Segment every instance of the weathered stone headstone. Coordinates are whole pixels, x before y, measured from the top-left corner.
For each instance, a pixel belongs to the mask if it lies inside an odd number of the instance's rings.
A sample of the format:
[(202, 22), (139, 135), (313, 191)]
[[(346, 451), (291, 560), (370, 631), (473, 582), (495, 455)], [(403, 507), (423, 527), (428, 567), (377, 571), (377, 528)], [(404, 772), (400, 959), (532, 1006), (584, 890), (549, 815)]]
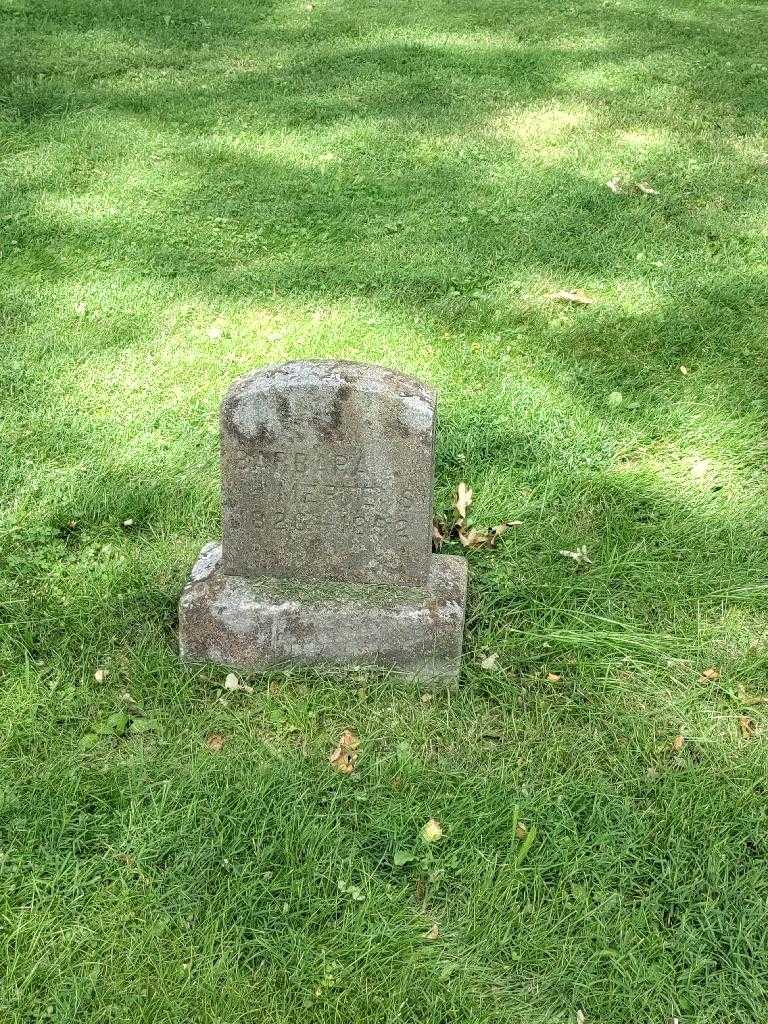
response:
[(318, 360), (277, 365), (242, 377), (232, 384), (221, 406), (223, 542), (205, 545), (180, 600), (180, 652), (187, 661), (207, 660), (246, 669), (309, 664), (336, 666), (381, 665), (425, 676), (456, 676), (461, 656), (467, 565), (463, 558), (431, 554), (435, 396), (420, 381), (380, 367), (348, 362)]
[(283, 364), (236, 380), (222, 403), (221, 426), (224, 572), (242, 576), (288, 576), (301, 580), (393, 584), (424, 586), (429, 572), (432, 517), (434, 395), (416, 380), (379, 368), (356, 363), (319, 362)]

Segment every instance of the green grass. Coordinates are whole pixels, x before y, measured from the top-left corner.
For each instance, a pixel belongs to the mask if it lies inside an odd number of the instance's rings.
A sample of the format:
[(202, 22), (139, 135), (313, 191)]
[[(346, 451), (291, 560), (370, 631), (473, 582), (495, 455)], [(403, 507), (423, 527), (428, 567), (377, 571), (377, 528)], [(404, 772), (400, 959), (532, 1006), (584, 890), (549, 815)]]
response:
[[(714, 0), (479, 0), (274, 2), (0, 0), (0, 293), (2, 425), (0, 779), (0, 1017), (9, 1022), (528, 1024), (658, 1022), (749, 1024), (768, 1018), (768, 835), (766, 742), (768, 680), (767, 7)], [(326, 355), (380, 362), (428, 379), (440, 393), (436, 504), (443, 507), (461, 478), (476, 490), (476, 521), (523, 520), (497, 552), (470, 553), (471, 591), (461, 688), (424, 699), (414, 684), (374, 675), (276, 677), (221, 703), (221, 671), (183, 669), (175, 653), (175, 606), (188, 566), (218, 529), (217, 404), (232, 376), (273, 361)], [(162, 730), (80, 744), (121, 705), (127, 690)], [(348, 779), (332, 773), (327, 756), (347, 726), (363, 738), (357, 771)], [(558, 289), (583, 289), (595, 303), (578, 309), (548, 299)], [(430, 816), (444, 824), (446, 838), (427, 849), (417, 835)], [(594, 563), (581, 569), (557, 552), (585, 544)], [(514, 837), (518, 819), (537, 831), (526, 851)], [(739, 736), (739, 714), (757, 723), (752, 740)], [(219, 754), (204, 746), (210, 731), (228, 737)], [(397, 850), (417, 859), (395, 867)]]

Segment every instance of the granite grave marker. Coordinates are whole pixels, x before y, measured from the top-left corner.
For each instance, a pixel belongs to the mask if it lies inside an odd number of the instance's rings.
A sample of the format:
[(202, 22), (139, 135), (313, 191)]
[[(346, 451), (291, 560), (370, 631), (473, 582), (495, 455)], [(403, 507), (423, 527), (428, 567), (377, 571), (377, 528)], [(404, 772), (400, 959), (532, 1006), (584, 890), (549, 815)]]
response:
[(358, 666), (380, 665), (424, 676), (456, 676), (461, 658), (467, 563), (461, 557), (431, 554), (435, 395), (418, 380), (378, 366), (338, 361), (318, 360), (281, 364), (249, 374), (233, 382), (221, 405), (222, 542), (205, 545), (182, 595), (179, 614), (181, 656), (188, 661), (210, 661), (250, 670), (296, 665)]

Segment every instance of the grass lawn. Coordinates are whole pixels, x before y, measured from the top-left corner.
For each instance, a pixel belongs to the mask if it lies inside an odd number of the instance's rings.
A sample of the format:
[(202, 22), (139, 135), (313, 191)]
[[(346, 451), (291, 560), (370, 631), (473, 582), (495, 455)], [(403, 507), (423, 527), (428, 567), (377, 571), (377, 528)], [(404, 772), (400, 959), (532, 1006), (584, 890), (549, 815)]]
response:
[[(767, 6), (735, 0), (425, 0), (280, 2), (237, 0), (0, 0), (0, 259), (1, 391), (0, 634), (0, 1016), (4, 1022), (494, 1024), (656, 1024), (750, 1024), (768, 1019), (768, 285)], [(427, 379), (440, 392), (436, 506), (445, 507), (460, 479), (474, 488), (477, 523), (522, 520), (495, 552), (469, 552), (471, 583), (463, 676), (458, 692), (422, 694), (416, 684), (371, 673), (345, 680), (307, 672), (253, 681), (256, 692), (222, 695), (223, 671), (181, 667), (174, 634), (177, 596), (200, 544), (219, 534), (217, 404), (233, 376), (273, 361), (335, 356), (383, 363)], [(333, 772), (327, 757), (345, 727), (362, 737), (358, 767), (349, 778)], [(144, 725), (126, 730), (124, 693), (145, 711)], [(443, 824), (445, 838), (426, 846), (418, 835), (429, 817)], [(589, 306), (552, 300), (558, 290), (585, 292)], [(558, 554), (584, 546), (591, 565)]]

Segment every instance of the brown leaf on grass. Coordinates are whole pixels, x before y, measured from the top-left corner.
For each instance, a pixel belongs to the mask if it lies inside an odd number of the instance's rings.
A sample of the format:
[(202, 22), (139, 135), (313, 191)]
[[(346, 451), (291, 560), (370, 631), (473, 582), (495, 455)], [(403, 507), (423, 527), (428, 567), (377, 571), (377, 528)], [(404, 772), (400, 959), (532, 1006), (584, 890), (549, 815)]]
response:
[(457, 535), (460, 542), (463, 547), (471, 549), (478, 549), (490, 546), (489, 530), (478, 530), (473, 527), (468, 529), (459, 526), (457, 531)]
[(466, 528), (460, 524), (456, 530), (456, 534), (462, 546), (469, 549), (491, 549), (495, 547), (498, 540), (509, 528), (520, 524), (518, 520), (513, 522), (503, 523), (493, 527), (478, 529), (474, 527)]
[(514, 520), (501, 523), (491, 527), (490, 531), (491, 537), (490, 546), (494, 547), (498, 539), (508, 530), (523, 525), (521, 520)]
[(571, 559), (578, 565), (594, 564), (589, 556), (587, 550), (586, 545), (582, 545), (573, 550), (561, 549), (558, 553), (562, 556)]
[(699, 675), (699, 682), (703, 683), (716, 681), (720, 678), (720, 674), (718, 670), (714, 668), (707, 668)]
[(553, 672), (547, 673), (546, 680), (549, 682), (558, 682), (562, 680), (562, 675)]
[(205, 737), (205, 745), (208, 750), (215, 753), (219, 752), (223, 747), (227, 741), (227, 737), (220, 733), (212, 732)]
[(503, 522), (491, 527), (476, 528), (467, 525), (466, 518), (473, 500), (473, 492), (463, 480), (456, 488), (452, 508), (453, 520), (448, 513), (448, 525), (444, 516), (437, 516), (433, 519), (432, 530), (432, 551), (440, 551), (445, 541), (458, 540), (463, 547), (471, 549), (494, 548), (499, 540), (509, 529), (522, 525), (521, 520), (512, 520)]
[(515, 833), (517, 840), (523, 840), (527, 835), (529, 830), (527, 825), (523, 821), (518, 821), (516, 826)]
[(584, 306), (593, 304), (594, 300), (581, 290), (562, 290), (548, 295), (548, 298), (555, 301)]
[(465, 520), (468, 510), (472, 503), (473, 497), (473, 491), (463, 481), (458, 484), (453, 506), (458, 516), (461, 521)]
[(681, 751), (685, 743), (685, 737), (679, 732), (674, 738), (671, 743), (671, 749), (675, 754)]
[(429, 930), (422, 935), (422, 938), (426, 941), (435, 941), (440, 937), (438, 923), (434, 923)]
[(635, 184), (635, 188), (642, 193), (646, 195), (657, 195), (660, 193), (655, 189), (647, 182), (638, 182)]
[(756, 724), (752, 718), (744, 714), (738, 716), (738, 727), (741, 738), (745, 740), (750, 740), (753, 736), (756, 730)]
[(353, 731), (348, 729), (343, 731), (334, 750), (330, 753), (329, 762), (332, 767), (342, 774), (350, 774), (354, 769), (357, 762), (360, 739)]
[(240, 681), (236, 674), (230, 672), (226, 677), (222, 688), (227, 691), (239, 691), (251, 694), (254, 692), (253, 687), (245, 683)]

